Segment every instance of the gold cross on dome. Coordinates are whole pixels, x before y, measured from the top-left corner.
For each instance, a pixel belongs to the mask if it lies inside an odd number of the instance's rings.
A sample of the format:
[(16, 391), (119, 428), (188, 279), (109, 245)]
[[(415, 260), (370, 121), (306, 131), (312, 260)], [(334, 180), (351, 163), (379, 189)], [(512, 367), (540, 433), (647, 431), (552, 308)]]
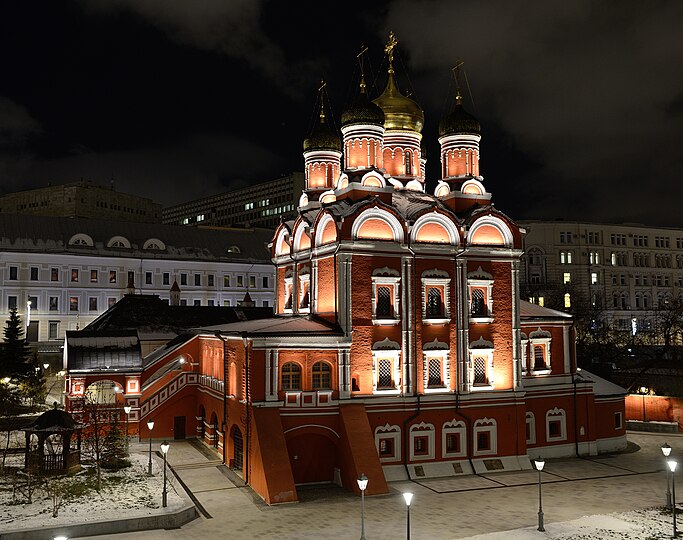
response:
[(388, 55), (388, 59), (390, 66), (393, 64), (393, 56), (394, 48), (397, 46), (398, 42), (393, 31), (390, 31), (388, 43), (385, 45), (384, 52)]

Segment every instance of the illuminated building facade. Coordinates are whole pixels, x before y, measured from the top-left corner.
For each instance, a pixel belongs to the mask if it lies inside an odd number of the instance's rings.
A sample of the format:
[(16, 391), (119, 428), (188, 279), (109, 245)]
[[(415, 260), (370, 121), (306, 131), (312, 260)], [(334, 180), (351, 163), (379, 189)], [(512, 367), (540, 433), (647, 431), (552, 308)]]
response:
[[(519, 278), (523, 230), (494, 206), (479, 171), (480, 123), (465, 111), (457, 94), (452, 112), (438, 125), (443, 176), (433, 194), (425, 192), (425, 165), (420, 146), (424, 116), (418, 104), (398, 91), (393, 68), (394, 36), (387, 45), (388, 81), (384, 93), (371, 102), (362, 80), (357, 100), (342, 115), (341, 139), (329, 127), (322, 98), (319, 121), (304, 143), (306, 185), (299, 200), (297, 218), (280, 224), (272, 240), (272, 256), (276, 269), (276, 316), (202, 328), (146, 359), (143, 372), (128, 377), (141, 389), (128, 394), (126, 374), (117, 375), (124, 399), (138, 408), (140, 421), (155, 420), (155, 436), (172, 436), (177, 415), (195, 416), (197, 435), (214, 448), (267, 503), (297, 501), (297, 485), (332, 481), (357, 492), (356, 478), (363, 472), (370, 478), (367, 494), (385, 493), (388, 481), (530, 468), (529, 456), (590, 455), (625, 447), (624, 390), (577, 369), (571, 316), (519, 300)], [(101, 374), (83, 373), (77, 381), (79, 394)], [(71, 378), (70, 400), (80, 399)]]

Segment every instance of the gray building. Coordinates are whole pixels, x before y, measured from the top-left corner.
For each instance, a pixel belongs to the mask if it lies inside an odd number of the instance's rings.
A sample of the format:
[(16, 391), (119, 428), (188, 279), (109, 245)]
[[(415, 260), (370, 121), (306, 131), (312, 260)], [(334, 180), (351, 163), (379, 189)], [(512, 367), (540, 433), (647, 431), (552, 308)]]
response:
[(641, 328), (648, 328), (652, 323), (653, 311), (664, 302), (681, 297), (683, 290), (683, 229), (652, 227), (639, 224), (608, 224), (559, 221), (527, 221), (519, 222), (527, 231), (524, 241), (523, 270), (521, 278), (521, 289), (531, 301), (551, 307), (569, 310), (581, 305), (589, 305), (599, 309), (617, 328), (630, 329), (634, 322)]
[(166, 224), (184, 225), (237, 226), (252, 226), (276, 228), (281, 219), (292, 219), (296, 214), (296, 209), (304, 187), (304, 172), (297, 172), (284, 177), (216, 195), (162, 209), (162, 221)]

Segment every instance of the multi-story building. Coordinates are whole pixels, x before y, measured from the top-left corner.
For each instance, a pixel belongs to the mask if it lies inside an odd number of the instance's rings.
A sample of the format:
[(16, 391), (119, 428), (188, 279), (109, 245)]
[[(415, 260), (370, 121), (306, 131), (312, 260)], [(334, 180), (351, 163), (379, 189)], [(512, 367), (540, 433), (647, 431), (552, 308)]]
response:
[(169, 299), (171, 287), (176, 282), (180, 289), (179, 304), (210, 306), (233, 306), (242, 301), (247, 291), (258, 307), (274, 305), (274, 271), (266, 246), (272, 233), (265, 229), (245, 229), (217, 231), (156, 224), (138, 224), (125, 222), (4, 214), (0, 215), (0, 312), (6, 317), (10, 308), (16, 307), (27, 325), (27, 336), (30, 342), (42, 342), (46, 350), (64, 340), (65, 331), (83, 328), (129, 292), (159, 295), (163, 299)]
[[(367, 494), (387, 493), (389, 481), (531, 468), (529, 456), (587, 455), (626, 447), (623, 390), (576, 368), (571, 315), (522, 301), (518, 290), (523, 231), (494, 205), (479, 172), (480, 123), (463, 109), (459, 94), (452, 111), (438, 125), (443, 175), (433, 194), (427, 193), (420, 141), (425, 115), (417, 103), (399, 92), (393, 73), (393, 33), (388, 44), (388, 83), (382, 95), (370, 102), (362, 80), (358, 99), (341, 115), (342, 139), (330, 128), (322, 108), (319, 122), (304, 143), (306, 182), (295, 219), (280, 224), (273, 237), (271, 255), (276, 267), (276, 316), (203, 327), (184, 333), (144, 357), (141, 351), (117, 358), (116, 370), (95, 361), (98, 340), (88, 340), (88, 330), (67, 337), (67, 406), (79, 416), (86, 398), (107, 387), (111, 406), (131, 405), (135, 428), (153, 419), (155, 438), (194, 432), (269, 503), (296, 501), (298, 484), (334, 482), (358, 493), (357, 477), (364, 472), (369, 479)], [(104, 339), (106, 327), (96, 334)], [(125, 338), (135, 343), (136, 333)]]
[(162, 221), (167, 224), (186, 225), (237, 226), (252, 226), (274, 228), (284, 219), (290, 219), (295, 215), (299, 197), (304, 187), (304, 174), (297, 172), (280, 178), (220, 194), (176, 205), (162, 210)]
[(0, 198), (0, 213), (16, 213), (33, 215), (75, 218), (108, 219), (112, 220), (148, 223), (161, 223), (161, 206), (149, 199), (115, 191), (113, 185), (109, 187), (95, 184), (89, 181), (77, 182), (6, 194)]
[(519, 222), (525, 229), (522, 281), (523, 294), (535, 302), (562, 309), (569, 309), (576, 305), (590, 305), (602, 311), (602, 315), (619, 329), (631, 329), (634, 319), (638, 329), (652, 327), (652, 314), (661, 304), (683, 295), (683, 229), (649, 227), (638, 224), (610, 224), (558, 221), (531, 221)]

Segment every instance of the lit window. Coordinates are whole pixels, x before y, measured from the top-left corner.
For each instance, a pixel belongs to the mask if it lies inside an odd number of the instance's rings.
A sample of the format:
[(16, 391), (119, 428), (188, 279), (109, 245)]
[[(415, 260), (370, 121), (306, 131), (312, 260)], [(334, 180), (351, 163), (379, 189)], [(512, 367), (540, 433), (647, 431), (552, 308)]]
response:
[(571, 273), (567, 272), (563, 273), (563, 283), (566, 284), (570, 284), (571, 282)]
[(429, 287), (427, 290), (427, 301), (426, 312), (428, 318), (443, 318), (443, 311), (442, 292), (439, 288), (435, 287)]
[(331, 370), (330, 365), (324, 362), (318, 362), (313, 365), (312, 372), (312, 389), (327, 389), (331, 388)]
[(69, 310), (72, 311), (78, 311), (79, 305), (78, 297), (70, 297), (69, 302)]
[(591, 275), (591, 284), (594, 285), (598, 284), (598, 275), (596, 272), (592, 272)]
[(281, 386), (283, 390), (299, 390), (301, 387), (301, 367), (297, 364), (293, 362), (288, 362), (283, 365), (282, 370), (282, 381)]
[(565, 293), (564, 296), (564, 307), (567, 308), (571, 308), (571, 297), (569, 293)]
[(537, 302), (540, 307), (544, 307), (544, 298), (543, 296), (539, 296), (538, 298), (538, 302)]
[(443, 386), (441, 364), (441, 360), (437, 358), (430, 358), (428, 362), (428, 387), (438, 387)]
[(71, 272), (71, 282), (78, 282), (79, 280), (79, 270), (77, 269), (72, 269)]
[(391, 359), (381, 358), (378, 362), (378, 374), (377, 387), (381, 389), (384, 388), (394, 388), (394, 384), (392, 376), (393, 367), (392, 365), (393, 363)]

